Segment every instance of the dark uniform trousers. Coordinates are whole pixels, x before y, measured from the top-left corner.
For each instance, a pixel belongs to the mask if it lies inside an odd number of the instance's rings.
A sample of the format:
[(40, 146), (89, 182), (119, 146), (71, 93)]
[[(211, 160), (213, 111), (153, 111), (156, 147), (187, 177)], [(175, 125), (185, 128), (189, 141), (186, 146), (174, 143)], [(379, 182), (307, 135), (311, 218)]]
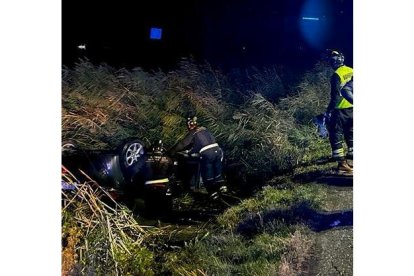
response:
[(223, 152), (221, 148), (217, 146), (203, 151), (200, 155), (200, 165), (201, 175), (204, 184), (208, 192), (211, 193), (216, 191), (222, 183), (223, 180), (222, 175), (222, 170)]
[(336, 160), (345, 160), (345, 154), (343, 148), (343, 137), (345, 138), (345, 142), (348, 149), (347, 158), (352, 159), (353, 157), (353, 108), (339, 109), (334, 109), (332, 112), (331, 117), (328, 123), (329, 138), (333, 153), (333, 158)]

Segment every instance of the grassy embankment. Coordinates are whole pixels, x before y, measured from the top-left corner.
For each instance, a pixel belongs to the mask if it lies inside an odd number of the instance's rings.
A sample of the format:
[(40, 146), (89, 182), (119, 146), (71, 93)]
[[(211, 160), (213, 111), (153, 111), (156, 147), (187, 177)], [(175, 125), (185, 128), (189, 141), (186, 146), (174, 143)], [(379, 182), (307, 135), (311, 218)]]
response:
[[(67, 244), (64, 249), (72, 248), (72, 264), (77, 263), (77, 269), (85, 273), (89, 271), (117, 271), (121, 274), (157, 274), (161, 272), (188, 275), (230, 275), (239, 273), (245, 275), (267, 275), (278, 272), (284, 275), (302, 270), (311, 243), (306, 237), (306, 227), (299, 224), (290, 224), (277, 220), (255, 225), (254, 234), (242, 230), (244, 222), (254, 214), (276, 209), (287, 209), (303, 204), (316, 208), (320, 205), (319, 187), (292, 184), (287, 178), (263, 189), (259, 188), (277, 172), (290, 169), (299, 164), (330, 155), (328, 142), (318, 138), (311, 121), (314, 116), (324, 111), (328, 100), (328, 69), (319, 63), (312, 71), (297, 78), (296, 83), (279, 68), (252, 69), (243, 74), (238, 73), (224, 74), (208, 65), (198, 65), (184, 59), (177, 70), (168, 73), (160, 72), (146, 72), (138, 68), (134, 70), (115, 69), (105, 65), (95, 66), (88, 62), (81, 62), (72, 70), (64, 68), (62, 92), (62, 139), (72, 139), (82, 147), (99, 149), (113, 147), (119, 141), (131, 136), (138, 137), (148, 145), (161, 138), (167, 147), (175, 143), (185, 132), (184, 121), (189, 112), (197, 114), (201, 123), (212, 131), (225, 151), (227, 162), (239, 164), (242, 168), (244, 179), (232, 185), (246, 185), (259, 187), (255, 196), (227, 210), (217, 218), (217, 224), (188, 241), (185, 246), (160, 254), (150, 246), (152, 240), (160, 240), (162, 228), (157, 239), (152, 229), (148, 235), (133, 236), (129, 230), (119, 235), (129, 240), (118, 247), (113, 245), (114, 241), (108, 233), (108, 219), (95, 220), (94, 230), (101, 229), (91, 236), (90, 228), (81, 223), (74, 208), (67, 208), (63, 213), (63, 236)], [(107, 245), (101, 253), (107, 257), (100, 259), (89, 259), (84, 256), (100, 255), (96, 251), (103, 243)], [(71, 269), (69, 264), (66, 271)]]

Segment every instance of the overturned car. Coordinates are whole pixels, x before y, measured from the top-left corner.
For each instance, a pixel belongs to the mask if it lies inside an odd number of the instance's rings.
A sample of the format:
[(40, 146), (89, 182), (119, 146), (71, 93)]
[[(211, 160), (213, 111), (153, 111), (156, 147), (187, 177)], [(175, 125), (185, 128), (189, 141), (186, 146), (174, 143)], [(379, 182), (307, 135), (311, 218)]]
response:
[[(132, 205), (136, 198), (142, 198), (147, 208), (163, 208), (167, 210), (172, 208), (172, 197), (186, 190), (196, 190), (201, 188), (198, 158), (190, 156), (184, 152), (180, 152), (172, 157), (167, 154), (161, 140), (147, 149), (138, 138), (131, 138), (122, 142), (113, 150), (87, 150), (79, 148), (75, 143), (68, 141), (62, 142), (62, 174), (69, 173), (74, 175), (77, 182), (81, 183), (92, 180), (105, 190), (113, 199)], [(71, 189), (70, 185), (62, 179), (62, 189)]]
[(167, 157), (161, 143), (156, 147), (146, 149), (143, 143), (138, 139), (132, 138), (122, 142), (119, 146), (112, 150), (87, 150), (81, 149), (74, 143), (69, 141), (62, 144), (62, 168), (67, 171), (72, 173), (80, 183), (91, 179), (95, 181), (115, 200), (130, 203), (137, 197), (145, 198), (146, 204), (152, 204), (152, 201), (158, 200), (168, 207), (170, 206), (172, 193), (170, 185), (170, 179), (174, 171), (174, 163), (171, 158)]

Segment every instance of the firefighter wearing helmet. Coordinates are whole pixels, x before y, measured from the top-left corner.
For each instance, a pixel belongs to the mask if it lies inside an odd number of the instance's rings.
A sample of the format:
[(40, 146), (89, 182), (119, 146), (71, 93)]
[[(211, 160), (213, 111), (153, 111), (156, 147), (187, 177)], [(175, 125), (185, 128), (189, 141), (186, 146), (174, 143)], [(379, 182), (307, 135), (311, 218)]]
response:
[[(341, 52), (334, 50), (327, 50), (327, 58), (331, 67), (335, 70), (330, 80), (331, 90), (330, 94), (331, 98), (325, 114), (328, 124), (327, 124), (333, 159), (338, 162), (338, 171), (348, 173), (353, 173), (353, 166), (351, 160), (353, 160), (353, 77), (353, 69), (344, 64), (344, 56)], [(346, 155), (343, 145), (343, 137), (347, 146), (347, 151)]]
[(215, 137), (204, 127), (200, 127), (198, 124), (197, 117), (193, 116), (189, 116), (187, 119), (187, 128), (188, 132), (184, 138), (180, 141), (170, 150), (170, 154), (174, 154), (185, 150), (189, 156), (196, 156), (199, 162), (200, 170), (203, 183), (212, 199), (217, 199), (221, 193), (227, 192), (227, 188), (224, 183), (222, 172), (223, 152), (217, 143)]

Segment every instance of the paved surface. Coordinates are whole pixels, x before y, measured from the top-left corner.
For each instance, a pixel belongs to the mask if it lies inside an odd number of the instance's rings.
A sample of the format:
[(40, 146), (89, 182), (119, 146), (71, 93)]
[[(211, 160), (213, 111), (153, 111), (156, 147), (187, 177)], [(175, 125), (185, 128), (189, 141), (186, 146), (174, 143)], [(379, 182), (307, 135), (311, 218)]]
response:
[[(343, 275), (353, 275), (353, 226), (347, 226), (343, 227), (334, 228), (320, 232), (314, 232), (313, 236), (315, 244), (312, 260), (310, 264), (310, 275), (326, 276)], [(321, 184), (322, 185), (327, 185), (328, 189), (327, 190), (325, 203), (323, 207), (324, 211), (335, 212), (347, 210), (352, 210), (352, 201), (353, 195), (352, 186), (342, 186), (344, 185), (335, 186), (335, 183)]]
[(316, 245), (315, 246), (314, 259), (310, 267), (310, 275), (330, 276), (331, 275), (352, 275), (353, 265), (353, 233), (352, 229), (335, 229), (316, 234), (315, 241)]

